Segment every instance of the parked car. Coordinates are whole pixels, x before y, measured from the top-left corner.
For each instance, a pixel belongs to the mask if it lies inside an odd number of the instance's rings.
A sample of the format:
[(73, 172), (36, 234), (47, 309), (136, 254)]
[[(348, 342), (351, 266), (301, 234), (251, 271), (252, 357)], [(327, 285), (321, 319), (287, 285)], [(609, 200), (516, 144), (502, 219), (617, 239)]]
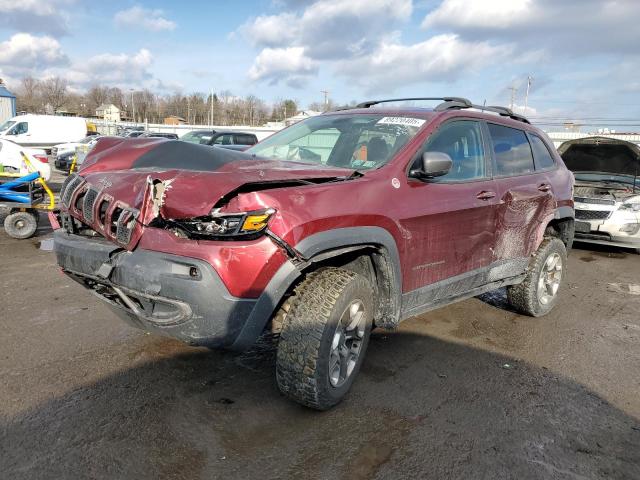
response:
[(582, 242), (602, 244), (635, 249), (640, 254), (640, 147), (636, 144), (607, 137), (596, 136), (573, 140), (563, 143), (558, 149), (566, 165), (574, 174), (576, 181), (574, 198), (576, 211), (576, 239)]
[[(83, 144), (87, 144), (91, 142), (95, 142), (99, 135), (88, 135), (78, 141), (64, 143), (53, 146), (51, 150), (51, 154), (54, 158), (54, 161), (59, 156), (64, 156), (70, 153), (74, 153), (77, 147)], [(56, 166), (57, 168), (57, 161)]]
[(71, 117), (47, 115), (37, 115), (27, 114), (13, 117), (0, 126), (0, 138), (9, 140), (22, 146), (50, 150), (56, 145), (67, 142), (74, 142), (86, 136), (88, 129), (86, 120), (78, 117)]
[(0, 166), (3, 172), (12, 173), (17, 173), (22, 175), (26, 175), (31, 172), (22, 157), (21, 152), (24, 152), (28, 157), (33, 167), (39, 171), (41, 175), (45, 180), (49, 180), (51, 175), (51, 169), (48, 162), (48, 158), (45, 151), (41, 149), (27, 148), (5, 139), (0, 139)]
[(233, 150), (245, 150), (259, 141), (255, 134), (241, 132), (229, 131), (201, 130), (194, 130), (182, 136), (180, 140), (192, 143), (211, 145), (225, 148)]
[(363, 360), (372, 327), (394, 328), (405, 319), (506, 285), (509, 303), (521, 313), (541, 317), (554, 307), (566, 275), (567, 253), (574, 235), (573, 177), (545, 134), (505, 107), (478, 107), (465, 99), (449, 97), (434, 109), (373, 106), (386, 101), (366, 102), (355, 108), (311, 117), (277, 133), (242, 153), (183, 142), (101, 139), (78, 174), (70, 177), (62, 189), (61, 227), (54, 233), (57, 261), (65, 273), (101, 297), (120, 317), (137, 327), (199, 345), (243, 350), (265, 332), (277, 334), (276, 380), (282, 392), (306, 406), (323, 410), (337, 404), (350, 388)]
[(54, 161), (55, 168), (60, 171), (67, 173), (69, 173), (72, 164), (76, 154), (75, 150), (72, 152), (67, 152), (63, 154), (57, 156)]
[(121, 135), (126, 138), (136, 138), (144, 134), (146, 132), (143, 130), (129, 130), (131, 131), (127, 131), (125, 134)]
[(178, 140), (178, 138), (177, 134), (173, 133), (157, 132), (144, 132), (144, 133), (138, 136), (138, 138), (163, 138), (173, 140)]

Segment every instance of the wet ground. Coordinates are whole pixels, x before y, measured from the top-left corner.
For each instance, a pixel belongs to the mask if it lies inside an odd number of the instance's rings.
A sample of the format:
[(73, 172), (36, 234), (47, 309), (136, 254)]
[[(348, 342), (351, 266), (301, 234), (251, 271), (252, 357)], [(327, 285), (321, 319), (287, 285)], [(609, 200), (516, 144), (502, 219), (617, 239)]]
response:
[(44, 223), (36, 239), (13, 241), (0, 230), (0, 326), (0, 479), (153, 479), (270, 478), (431, 479), (640, 479), (640, 255), (604, 248), (576, 248), (569, 257), (570, 279), (555, 310), (545, 318), (533, 319), (508, 311), (501, 291), (454, 305), (405, 322), (397, 332), (375, 331), (363, 368), (347, 400), (331, 411), (319, 414), (292, 403), (279, 394), (274, 378), (273, 353), (268, 347), (240, 355), (195, 348), (129, 328), (113, 316), (101, 302), (58, 272), (53, 254), (38, 247), (50, 234)]

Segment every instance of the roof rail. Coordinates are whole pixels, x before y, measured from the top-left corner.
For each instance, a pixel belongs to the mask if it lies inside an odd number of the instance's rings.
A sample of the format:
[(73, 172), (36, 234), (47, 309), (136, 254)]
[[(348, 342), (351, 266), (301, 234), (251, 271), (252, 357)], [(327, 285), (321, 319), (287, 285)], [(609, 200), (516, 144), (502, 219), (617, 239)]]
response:
[(502, 116), (506, 116), (512, 119), (526, 123), (530, 124), (529, 120), (525, 117), (521, 115), (515, 113), (510, 109), (506, 107), (496, 106), (486, 106), (474, 105), (474, 104), (467, 106), (466, 105), (462, 106), (454, 102), (446, 102), (437, 106), (435, 110), (438, 111), (443, 111), (451, 109), (471, 108), (490, 112), (497, 113)]
[(403, 98), (376, 100), (368, 101), (357, 104), (355, 107), (342, 107), (338, 110), (346, 110), (352, 108), (367, 108), (382, 103), (387, 103), (405, 101), (428, 101), (439, 100), (443, 102), (437, 105), (434, 110), (439, 112), (454, 109), (474, 109), (496, 113), (502, 116), (506, 116), (515, 120), (530, 124), (529, 120), (522, 115), (517, 114), (507, 107), (495, 106), (482, 106), (473, 104), (470, 100), (462, 97), (415, 97), (411, 98)]
[(446, 102), (454, 102), (468, 106), (465, 108), (469, 108), (473, 105), (468, 99), (460, 97), (415, 97), (413, 98), (401, 98), (391, 99), (375, 100), (363, 102), (356, 105), (356, 108), (368, 108), (374, 105), (382, 103), (387, 103), (403, 101), (429, 101), (438, 100)]

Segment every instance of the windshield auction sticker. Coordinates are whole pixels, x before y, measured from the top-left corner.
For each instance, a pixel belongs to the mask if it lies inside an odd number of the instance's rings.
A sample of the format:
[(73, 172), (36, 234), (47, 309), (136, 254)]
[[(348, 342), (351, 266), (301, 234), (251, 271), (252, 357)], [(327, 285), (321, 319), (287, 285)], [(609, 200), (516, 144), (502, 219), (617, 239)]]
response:
[(415, 118), (407, 117), (383, 117), (376, 123), (379, 124), (400, 125), (407, 126), (411, 126), (419, 128), (425, 123), (424, 119)]

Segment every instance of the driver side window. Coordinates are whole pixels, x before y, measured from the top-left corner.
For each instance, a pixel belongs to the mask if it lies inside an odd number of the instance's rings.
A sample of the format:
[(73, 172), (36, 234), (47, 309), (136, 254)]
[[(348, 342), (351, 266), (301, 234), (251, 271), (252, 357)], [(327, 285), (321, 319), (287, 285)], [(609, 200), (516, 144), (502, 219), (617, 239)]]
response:
[(19, 122), (10, 130), (9, 134), (14, 135), (24, 134), (28, 132), (28, 123), (26, 122)]
[(453, 164), (450, 172), (443, 176), (437, 178), (437, 182), (458, 181), (463, 181), (486, 178), (486, 170), (485, 157), (480, 122), (465, 120), (446, 123), (429, 138), (425, 151), (430, 152), (440, 152), (445, 153), (451, 157)]

